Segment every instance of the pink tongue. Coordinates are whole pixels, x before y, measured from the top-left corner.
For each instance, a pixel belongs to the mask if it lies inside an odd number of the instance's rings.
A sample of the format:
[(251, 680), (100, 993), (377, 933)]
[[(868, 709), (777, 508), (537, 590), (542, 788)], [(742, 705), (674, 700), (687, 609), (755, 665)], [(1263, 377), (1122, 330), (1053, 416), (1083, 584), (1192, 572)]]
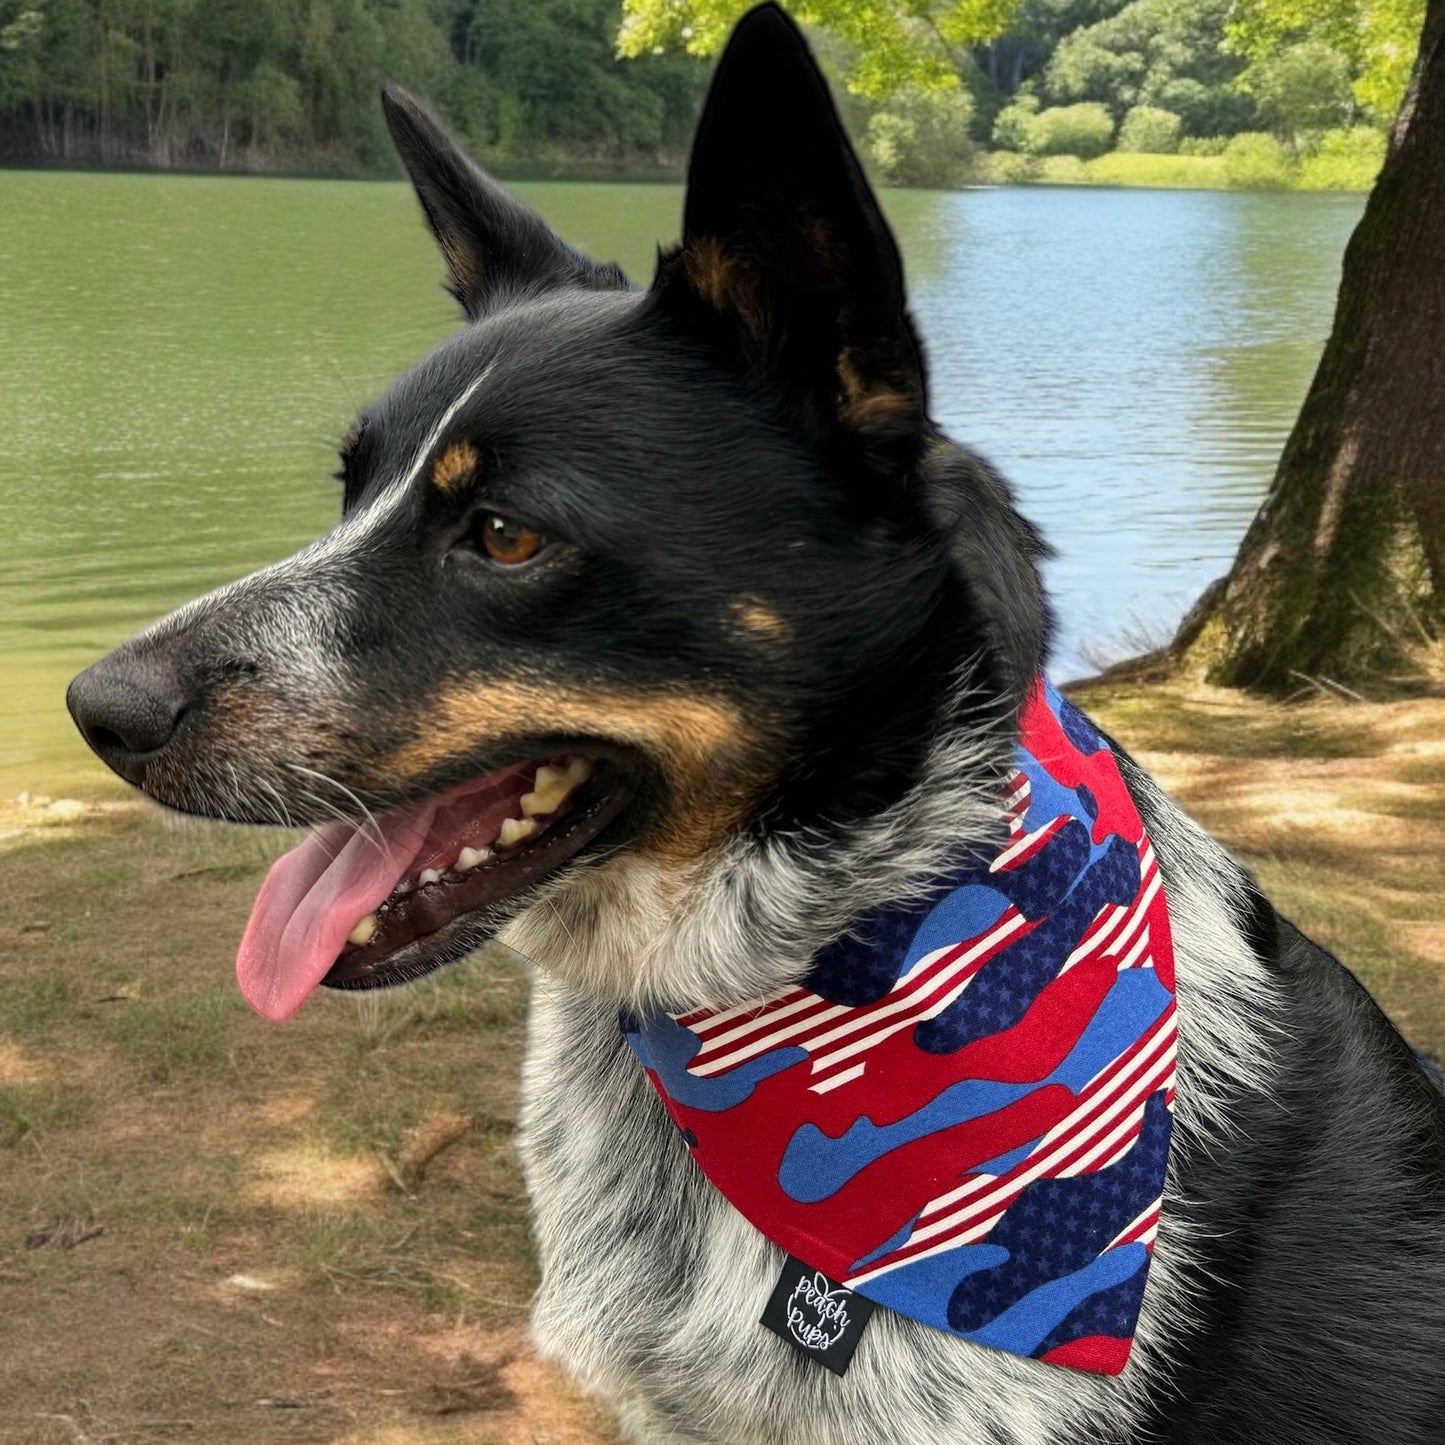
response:
[(384, 815), (374, 831), (339, 822), (317, 828), (298, 846), (273, 863), (257, 898), (237, 955), (237, 976), (242, 994), (256, 1011), (272, 1022), (282, 1022), (297, 1011), (335, 962), (356, 922), (375, 909), (404, 876), (426, 841), (439, 800), (432, 799), (408, 810)]

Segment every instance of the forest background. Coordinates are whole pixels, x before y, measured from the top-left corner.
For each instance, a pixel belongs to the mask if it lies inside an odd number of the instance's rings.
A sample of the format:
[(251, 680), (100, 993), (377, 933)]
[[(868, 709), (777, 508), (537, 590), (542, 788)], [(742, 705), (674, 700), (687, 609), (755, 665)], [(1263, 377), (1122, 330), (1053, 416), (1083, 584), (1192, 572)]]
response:
[[(745, 4), (730, 0), (275, 0), (0, 0), (0, 162), (352, 175), (391, 174), (393, 163), (374, 96), (382, 82), (397, 79), (427, 99), (478, 157), (503, 176), (678, 178), (715, 45)], [(977, 182), (1076, 182), (1364, 190), (1384, 157), (1386, 128), (1408, 77), (1423, 0), (896, 0), (878, 7), (819, 0), (794, 8), (807, 21), (877, 180), (896, 184), (945, 187)]]

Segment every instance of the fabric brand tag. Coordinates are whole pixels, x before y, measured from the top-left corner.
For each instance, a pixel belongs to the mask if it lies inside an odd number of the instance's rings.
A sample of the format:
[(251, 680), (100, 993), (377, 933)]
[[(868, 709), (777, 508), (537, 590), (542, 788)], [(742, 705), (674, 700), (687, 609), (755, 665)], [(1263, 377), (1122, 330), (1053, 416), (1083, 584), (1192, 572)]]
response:
[(875, 1304), (789, 1255), (759, 1322), (840, 1377), (846, 1372)]

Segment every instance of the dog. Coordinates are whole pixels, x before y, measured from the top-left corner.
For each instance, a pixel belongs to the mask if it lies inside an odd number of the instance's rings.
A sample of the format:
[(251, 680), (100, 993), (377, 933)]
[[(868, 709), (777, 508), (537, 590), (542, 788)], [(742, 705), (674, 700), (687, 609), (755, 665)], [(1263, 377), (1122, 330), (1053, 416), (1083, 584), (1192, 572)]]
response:
[[(520, 1140), (543, 1274), (532, 1321), (538, 1348), (614, 1407), (629, 1440), (763, 1445), (1342, 1442), (1419, 1445), (1445, 1438), (1445, 1099), (1350, 973), (1275, 912), (1250, 879), (1130, 758), (1040, 680), (1051, 628), (1037, 567), (1045, 548), (992, 468), (935, 428), (896, 247), (801, 34), (778, 8), (764, 5), (740, 21), (717, 69), (691, 152), (682, 238), (645, 292), (573, 251), (460, 152), (415, 100), (388, 88), (384, 112), (468, 321), (359, 418), (342, 451), (340, 524), (296, 555), (183, 606), (79, 675), (67, 703), (106, 764), (168, 808), (240, 822), (315, 826), (265, 881), (237, 959), (242, 990), (265, 1016), (284, 1019), (320, 985), (351, 990), (402, 984), (500, 937), (536, 963)], [(1145, 1012), (1104, 1054), (1117, 1073), (1075, 1067), (1117, 999)], [(1079, 1116), (1132, 1058), (1134, 1092)], [(1041, 1151), (1057, 1135), (1075, 1150), (1066, 1164)], [(998, 1219), (967, 1208), (997, 1194)]]

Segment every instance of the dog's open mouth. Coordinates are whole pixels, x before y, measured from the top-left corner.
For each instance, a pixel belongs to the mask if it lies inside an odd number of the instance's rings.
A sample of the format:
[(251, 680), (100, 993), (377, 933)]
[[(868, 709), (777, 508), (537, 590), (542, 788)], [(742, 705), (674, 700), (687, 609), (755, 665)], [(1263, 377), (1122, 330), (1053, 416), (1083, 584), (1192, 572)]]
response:
[(339, 822), (322, 825), (273, 865), (257, 897), (237, 958), (237, 980), (250, 1005), (276, 1023), (290, 1017), (319, 985), (343, 988), (379, 987), (416, 978), (478, 946), (475, 914), (519, 894), (574, 856), (612, 821), (631, 798), (630, 776), (617, 763), (577, 753), (515, 764), (364, 824)]

